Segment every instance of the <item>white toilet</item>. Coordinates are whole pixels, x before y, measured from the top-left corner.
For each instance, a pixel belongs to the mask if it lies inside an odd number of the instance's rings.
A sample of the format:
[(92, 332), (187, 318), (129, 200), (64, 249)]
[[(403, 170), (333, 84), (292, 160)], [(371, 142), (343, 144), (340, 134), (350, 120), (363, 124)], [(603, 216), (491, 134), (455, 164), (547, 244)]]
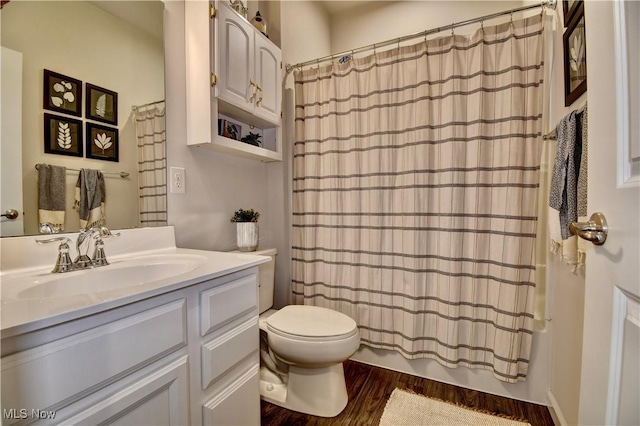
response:
[(272, 260), (259, 266), (259, 300), (261, 340), (261, 360), (260, 389), (261, 399), (291, 410), (322, 417), (334, 417), (344, 409), (348, 400), (342, 363), (355, 353), (360, 343), (360, 335), (355, 321), (346, 315), (330, 309), (304, 305), (291, 305), (278, 310), (272, 310), (273, 300), (276, 249), (267, 249), (251, 253), (266, 256), (272, 256)]

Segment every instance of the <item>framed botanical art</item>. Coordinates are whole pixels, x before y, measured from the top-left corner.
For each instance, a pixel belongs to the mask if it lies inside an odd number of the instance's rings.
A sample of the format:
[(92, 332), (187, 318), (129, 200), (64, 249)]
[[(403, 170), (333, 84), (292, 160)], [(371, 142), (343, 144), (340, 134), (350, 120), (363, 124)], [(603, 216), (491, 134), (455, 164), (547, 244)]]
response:
[(563, 17), (564, 27), (567, 27), (571, 19), (576, 12), (579, 6), (583, 0), (562, 0), (563, 13)]
[(118, 97), (117, 93), (110, 90), (99, 87), (89, 83), (86, 83), (86, 101), (85, 99), (86, 110), (85, 115), (87, 119), (98, 121), (114, 125), (117, 125), (118, 113), (117, 103)]
[(581, 95), (587, 90), (587, 75), (586, 50), (584, 6), (580, 1), (577, 11), (573, 16), (563, 36), (564, 54), (564, 74), (565, 96), (565, 106), (569, 106)]
[(44, 70), (43, 97), (43, 108), (49, 110), (80, 117), (82, 112), (82, 81), (75, 79), (46, 69)]
[(87, 122), (86, 125), (86, 158), (117, 162), (119, 161), (119, 152), (118, 129), (104, 126)]
[(44, 113), (44, 153), (83, 157), (83, 142), (82, 123), (80, 120)]

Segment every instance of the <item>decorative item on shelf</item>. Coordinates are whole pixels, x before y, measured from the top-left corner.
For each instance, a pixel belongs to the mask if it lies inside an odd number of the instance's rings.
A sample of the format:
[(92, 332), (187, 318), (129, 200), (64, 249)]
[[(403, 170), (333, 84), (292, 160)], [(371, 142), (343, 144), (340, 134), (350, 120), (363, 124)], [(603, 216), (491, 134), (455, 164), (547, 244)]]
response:
[(230, 122), (230, 121), (223, 119), (218, 119), (218, 134), (225, 137), (236, 140), (240, 140), (241, 132), (242, 128), (239, 124)]
[(240, 251), (246, 252), (255, 251), (258, 246), (258, 223), (257, 223), (260, 213), (251, 209), (248, 210), (238, 209), (231, 218), (231, 223), (236, 223), (237, 231), (237, 246)]
[(229, 0), (232, 8), (233, 9), (246, 19), (247, 19), (248, 8), (246, 7), (245, 6), (242, 0)]
[(260, 139), (262, 135), (258, 133), (255, 133), (249, 132), (249, 134), (241, 138), (240, 141), (251, 145), (257, 146), (261, 146), (262, 142)]
[(267, 29), (267, 23), (261, 15), (259, 11), (257, 11), (255, 16), (251, 19), (251, 24), (256, 28), (264, 35), (268, 38)]

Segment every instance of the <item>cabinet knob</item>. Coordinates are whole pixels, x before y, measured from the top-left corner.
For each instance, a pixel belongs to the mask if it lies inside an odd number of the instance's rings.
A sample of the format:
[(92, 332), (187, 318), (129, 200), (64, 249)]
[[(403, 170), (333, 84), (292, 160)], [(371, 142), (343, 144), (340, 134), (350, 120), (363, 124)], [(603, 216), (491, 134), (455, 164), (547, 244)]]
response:
[(211, 85), (212, 87), (216, 85), (217, 81), (217, 78), (215, 74), (213, 73), (211, 73)]

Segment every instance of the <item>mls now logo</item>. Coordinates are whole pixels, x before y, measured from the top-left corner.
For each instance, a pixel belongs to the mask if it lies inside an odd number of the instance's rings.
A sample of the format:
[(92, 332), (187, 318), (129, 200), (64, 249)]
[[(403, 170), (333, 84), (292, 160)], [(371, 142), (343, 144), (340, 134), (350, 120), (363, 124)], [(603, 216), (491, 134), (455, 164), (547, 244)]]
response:
[(56, 412), (52, 410), (49, 411), (37, 409), (33, 409), (29, 410), (25, 409), (17, 409), (3, 409), (3, 418), (8, 419), (25, 419), (29, 418), (42, 420), (45, 419), (54, 419), (56, 415)]

